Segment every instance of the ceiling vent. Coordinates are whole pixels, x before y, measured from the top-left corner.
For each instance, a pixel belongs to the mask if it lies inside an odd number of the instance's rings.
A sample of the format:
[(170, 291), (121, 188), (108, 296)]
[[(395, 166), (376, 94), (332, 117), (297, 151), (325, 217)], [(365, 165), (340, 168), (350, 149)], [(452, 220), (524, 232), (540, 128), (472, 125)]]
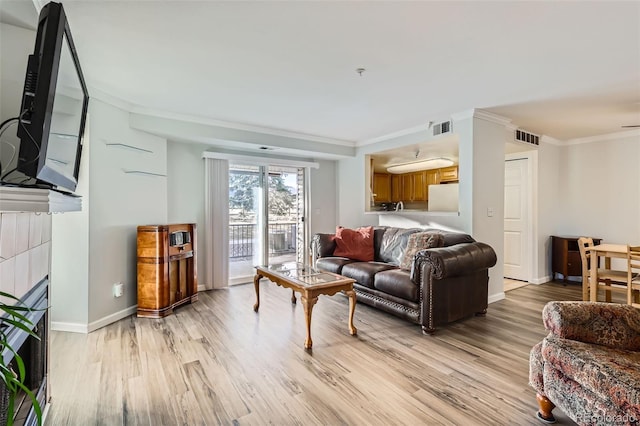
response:
[(447, 121), (433, 125), (433, 135), (435, 136), (451, 132), (451, 121)]
[(536, 135), (531, 133), (520, 130), (516, 130), (515, 133), (515, 140), (521, 142), (534, 145), (539, 145), (539, 136)]

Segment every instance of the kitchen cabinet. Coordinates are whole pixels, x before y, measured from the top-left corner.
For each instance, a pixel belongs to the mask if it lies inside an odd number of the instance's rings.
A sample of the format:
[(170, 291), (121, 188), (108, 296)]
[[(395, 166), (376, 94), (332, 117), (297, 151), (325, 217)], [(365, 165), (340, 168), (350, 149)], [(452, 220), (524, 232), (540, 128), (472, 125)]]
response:
[(458, 166), (456, 165), (457, 166), (452, 166), (439, 169), (439, 177), (440, 183), (453, 182), (457, 182), (458, 180)]
[(396, 202), (402, 201), (403, 194), (402, 189), (403, 188), (402, 183), (402, 179), (401, 175), (393, 174), (391, 176), (391, 202)]
[(374, 173), (373, 186), (373, 192), (375, 195), (375, 203), (384, 202), (391, 202), (391, 175), (387, 173)]
[(402, 196), (401, 201), (407, 202), (426, 201), (428, 196), (428, 193), (426, 183), (426, 171), (421, 171), (419, 172), (406, 173), (401, 175)]
[(413, 197), (412, 201), (427, 201), (428, 197), (427, 182), (427, 171), (420, 171), (411, 173), (413, 177)]

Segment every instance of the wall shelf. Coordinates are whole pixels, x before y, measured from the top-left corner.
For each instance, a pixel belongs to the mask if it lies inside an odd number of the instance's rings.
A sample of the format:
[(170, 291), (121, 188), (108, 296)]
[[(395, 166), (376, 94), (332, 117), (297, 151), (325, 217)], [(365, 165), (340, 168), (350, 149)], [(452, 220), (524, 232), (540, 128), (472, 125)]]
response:
[(106, 142), (105, 140), (105, 145), (109, 147), (115, 147), (132, 150), (138, 152), (153, 153), (153, 151), (135, 146), (127, 144), (121, 143), (116, 143)]
[(161, 177), (165, 177), (168, 175), (157, 173), (144, 171), (136, 170), (123, 170), (124, 173), (129, 174), (143, 175)]

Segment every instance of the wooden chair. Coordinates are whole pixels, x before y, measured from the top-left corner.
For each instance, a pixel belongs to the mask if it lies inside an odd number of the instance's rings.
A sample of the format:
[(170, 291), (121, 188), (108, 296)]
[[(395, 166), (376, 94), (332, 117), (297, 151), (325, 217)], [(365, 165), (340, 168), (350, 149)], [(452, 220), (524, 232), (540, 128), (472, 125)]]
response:
[[(620, 271), (609, 269), (597, 268), (597, 290), (605, 289), (605, 302), (611, 302), (611, 291), (626, 294), (627, 294), (627, 287), (628, 275), (627, 271)], [(580, 253), (582, 265), (582, 291), (583, 301), (590, 301), (590, 271), (589, 269), (590, 261), (593, 257), (591, 252), (586, 249), (594, 246), (593, 239), (589, 237), (581, 237), (577, 240)], [(596, 256), (595, 261), (598, 261)]]
[(633, 246), (627, 245), (627, 303), (635, 307), (640, 308), (640, 246)]

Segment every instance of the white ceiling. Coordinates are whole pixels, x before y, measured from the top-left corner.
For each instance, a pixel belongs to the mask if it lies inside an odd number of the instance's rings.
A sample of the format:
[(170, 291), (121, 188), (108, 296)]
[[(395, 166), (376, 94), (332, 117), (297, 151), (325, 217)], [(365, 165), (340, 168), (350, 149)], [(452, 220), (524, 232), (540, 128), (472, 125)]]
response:
[[(619, 132), (622, 125), (640, 124), (640, 2), (519, 2), (453, 2), (287, 1), (283, 2), (137, 1), (63, 1), (88, 86), (151, 110), (266, 127), (339, 140), (361, 142), (448, 117), (452, 114), (478, 107), (507, 117), (529, 131), (563, 140)], [(367, 68), (361, 77), (355, 70), (359, 67)], [(15, 2), (2, 0), (3, 8)]]

